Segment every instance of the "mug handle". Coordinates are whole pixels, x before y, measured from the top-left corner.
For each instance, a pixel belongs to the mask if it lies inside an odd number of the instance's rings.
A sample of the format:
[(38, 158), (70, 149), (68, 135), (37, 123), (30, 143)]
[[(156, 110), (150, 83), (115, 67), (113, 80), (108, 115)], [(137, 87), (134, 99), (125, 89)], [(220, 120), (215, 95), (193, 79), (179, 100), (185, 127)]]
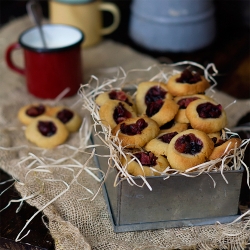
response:
[(99, 9), (102, 11), (106, 11), (110, 12), (113, 16), (113, 22), (110, 26), (102, 28), (101, 31), (101, 35), (107, 35), (113, 32), (118, 26), (120, 22), (120, 12), (118, 8), (115, 4), (109, 3), (102, 3), (99, 5)]
[(21, 49), (21, 45), (17, 42), (16, 42), (12, 44), (8, 46), (8, 47), (5, 54), (5, 59), (7, 64), (9, 68), (18, 73), (22, 75), (25, 75), (25, 71), (24, 69), (17, 66), (16, 65), (12, 60), (12, 54), (14, 50)]

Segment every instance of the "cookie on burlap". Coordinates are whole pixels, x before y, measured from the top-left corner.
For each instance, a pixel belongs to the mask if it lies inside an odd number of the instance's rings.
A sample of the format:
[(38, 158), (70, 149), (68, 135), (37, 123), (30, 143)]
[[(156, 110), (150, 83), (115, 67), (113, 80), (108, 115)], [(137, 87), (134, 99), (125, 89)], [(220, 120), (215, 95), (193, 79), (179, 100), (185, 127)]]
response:
[(69, 131), (70, 132), (75, 132), (78, 130), (82, 123), (82, 120), (78, 113), (73, 110), (62, 106), (58, 106), (51, 109), (50, 114), (54, 117), (60, 120), (66, 127)]
[(32, 104), (26, 105), (20, 108), (17, 115), (20, 122), (26, 125), (30, 124), (33, 120), (42, 115), (49, 115), (49, 114), (51, 107), (47, 105), (36, 103)]
[(201, 131), (193, 129), (188, 129), (176, 135), (170, 142), (167, 150), (168, 160), (172, 168), (177, 170), (184, 171), (190, 168), (203, 163), (207, 161), (212, 152), (214, 148), (214, 144), (212, 140), (208, 136), (207, 134)]
[[(155, 156), (153, 152), (138, 151), (133, 153), (133, 155), (126, 155), (126, 158), (123, 157), (121, 160), (122, 165), (125, 166), (128, 173), (134, 176), (159, 176), (169, 165), (168, 160), (164, 157), (160, 155)], [(137, 162), (140, 161), (141, 165)]]
[(27, 126), (25, 132), (25, 136), (29, 141), (42, 148), (53, 148), (65, 142), (68, 137), (69, 133), (67, 129), (63, 123), (59, 120), (53, 117), (47, 116), (44, 115), (37, 118), (31, 123)]

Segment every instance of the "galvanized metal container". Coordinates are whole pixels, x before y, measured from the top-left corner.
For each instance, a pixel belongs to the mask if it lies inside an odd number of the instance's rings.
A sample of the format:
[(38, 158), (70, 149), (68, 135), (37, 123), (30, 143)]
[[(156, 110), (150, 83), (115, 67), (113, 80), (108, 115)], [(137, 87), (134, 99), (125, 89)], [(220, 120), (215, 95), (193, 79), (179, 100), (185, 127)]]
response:
[[(152, 188), (152, 192), (145, 184), (144, 187), (131, 186), (126, 180), (121, 182), (117, 187), (114, 187), (114, 181), (117, 174), (117, 169), (111, 169), (103, 187), (103, 191), (108, 207), (115, 232), (120, 232), (178, 227), (213, 224), (218, 221), (221, 223), (226, 223), (231, 222), (238, 217), (238, 206), (243, 170), (226, 171), (223, 173), (228, 182), (228, 185), (223, 178), (220, 172), (203, 173), (193, 178), (187, 177), (180, 175), (171, 176), (169, 179), (165, 180), (161, 177), (147, 177), (148, 182)], [(106, 172), (108, 167), (107, 158), (97, 157), (96, 160), (99, 168)], [(133, 177), (139, 185), (143, 184), (143, 180), (139, 177)], [(94, 138), (94, 143), (100, 144), (99, 138)], [(102, 149), (97, 149), (97, 154), (103, 154)], [(216, 184), (214, 188), (214, 181)]]

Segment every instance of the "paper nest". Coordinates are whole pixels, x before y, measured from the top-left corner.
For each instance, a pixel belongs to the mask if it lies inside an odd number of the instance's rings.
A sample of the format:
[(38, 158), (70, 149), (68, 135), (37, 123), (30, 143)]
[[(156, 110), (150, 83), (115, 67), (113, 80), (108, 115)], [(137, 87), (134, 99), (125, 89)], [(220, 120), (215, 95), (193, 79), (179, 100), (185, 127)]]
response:
[[(125, 179), (132, 185), (138, 185), (135, 181), (134, 177), (127, 172), (127, 164), (123, 165), (120, 163), (121, 156), (131, 155), (131, 152), (122, 147), (118, 137), (111, 134), (111, 128), (102, 124), (99, 114), (99, 108), (94, 99), (101, 93), (110, 91), (115, 89), (129, 91), (136, 91), (137, 84), (143, 81), (156, 81), (166, 83), (172, 74), (180, 73), (183, 69), (183, 67), (191, 66), (203, 71), (206, 79), (212, 83), (211, 87), (206, 91), (206, 95), (212, 97), (216, 91), (214, 89), (217, 83), (213, 77), (218, 73), (214, 65), (215, 64), (210, 64), (205, 68), (199, 64), (189, 61), (179, 62), (180, 63), (171, 64), (153, 65), (146, 69), (133, 69), (127, 72), (117, 66), (117, 74), (111, 79), (105, 79), (101, 82), (97, 77), (92, 76), (88, 84), (82, 86), (79, 91), (81, 97), (83, 102), (83, 108), (89, 111), (92, 118), (92, 135), (97, 137), (103, 142), (99, 144), (92, 147), (103, 147), (109, 150), (109, 155), (98, 155), (98, 157), (106, 157), (109, 168), (116, 168), (118, 171), (116, 180), (114, 180), (114, 187), (119, 184), (119, 176), (121, 181)], [(189, 169), (184, 172), (180, 172), (169, 167), (166, 168), (160, 175), (165, 179), (167, 179), (173, 175), (180, 174), (190, 178), (204, 173), (208, 174), (213, 171), (220, 172), (226, 182), (228, 182), (222, 172), (229, 170), (238, 170), (244, 166), (247, 172), (248, 187), (249, 185), (249, 172), (247, 167), (243, 160), (245, 151), (250, 139), (244, 139), (238, 148), (235, 147), (232, 152), (219, 159), (209, 161)], [(225, 128), (222, 134), (222, 139), (229, 138), (233, 135), (238, 135)], [(151, 188), (144, 176), (140, 176), (143, 180), (143, 185), (146, 184), (151, 190)], [(230, 107), (234, 103), (229, 103), (225, 109)], [(214, 73), (208, 73), (212, 71)], [(138, 161), (140, 165), (142, 164)]]

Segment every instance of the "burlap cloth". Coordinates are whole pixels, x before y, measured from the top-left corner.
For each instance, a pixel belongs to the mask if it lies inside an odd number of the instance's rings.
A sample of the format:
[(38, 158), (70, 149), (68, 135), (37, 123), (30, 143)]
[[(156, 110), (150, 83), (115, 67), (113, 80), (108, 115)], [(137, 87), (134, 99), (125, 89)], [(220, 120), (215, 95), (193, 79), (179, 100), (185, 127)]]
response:
[[(84, 139), (77, 133), (71, 135), (65, 146), (52, 150), (43, 150), (35, 148), (25, 140), (23, 132), (24, 128), (19, 122), (16, 115), (18, 110), (22, 105), (34, 102), (39, 100), (27, 93), (23, 77), (8, 69), (4, 60), (4, 54), (7, 47), (10, 43), (17, 41), (18, 35), (28, 27), (33, 26), (26, 16), (12, 21), (0, 29), (0, 155), (0, 167), (17, 180), (15, 186), (25, 200), (31, 205), (36, 207), (48, 217), (49, 221), (47, 225), (55, 242), (56, 249), (82, 249), (115, 250), (120, 249), (124, 250), (137, 249), (189, 249), (195, 248), (204, 249), (243, 249), (250, 239), (249, 218), (232, 224), (222, 225), (218, 224), (214, 225), (160, 230), (151, 230), (138, 232), (114, 233), (109, 217), (107, 208), (101, 191), (92, 199), (99, 189), (100, 183), (88, 172), (97, 173), (96, 165), (90, 155), (81, 150)], [(153, 59), (138, 53), (123, 45), (110, 41), (104, 41), (97, 46), (83, 51), (85, 79), (85, 84), (92, 74), (100, 78), (112, 77), (114, 67), (121, 66), (125, 71), (134, 68), (145, 68), (157, 62)], [(227, 111), (231, 127), (235, 125), (239, 118), (250, 110), (249, 100), (240, 100), (233, 105)], [(72, 106), (84, 117), (85, 113), (81, 108), (80, 96), (76, 96), (59, 101), (60, 104)], [(217, 91), (217, 96), (223, 105), (227, 105), (233, 102), (233, 98)], [(16, 238), (20, 239), (27, 233), (29, 226), (27, 223)], [(22, 65), (22, 52), (17, 51), (14, 56), (17, 62)]]

